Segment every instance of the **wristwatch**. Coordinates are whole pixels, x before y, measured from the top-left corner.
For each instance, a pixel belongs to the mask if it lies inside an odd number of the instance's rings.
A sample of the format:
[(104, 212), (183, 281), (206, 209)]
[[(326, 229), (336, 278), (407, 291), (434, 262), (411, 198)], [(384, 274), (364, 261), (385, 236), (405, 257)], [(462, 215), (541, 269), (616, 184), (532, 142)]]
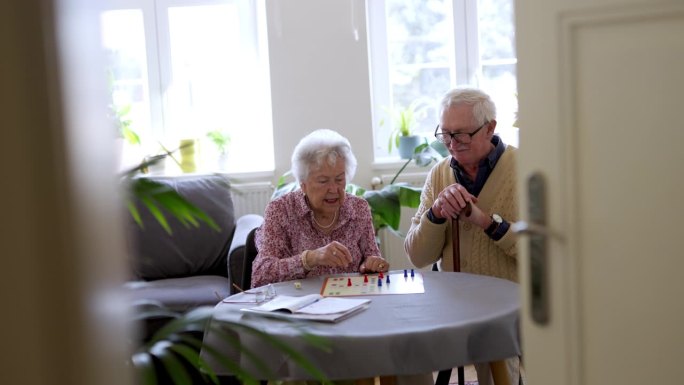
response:
[(489, 226), (485, 231), (486, 235), (492, 236), (500, 225), (503, 223), (503, 218), (499, 215), (495, 213), (491, 215), (492, 222)]

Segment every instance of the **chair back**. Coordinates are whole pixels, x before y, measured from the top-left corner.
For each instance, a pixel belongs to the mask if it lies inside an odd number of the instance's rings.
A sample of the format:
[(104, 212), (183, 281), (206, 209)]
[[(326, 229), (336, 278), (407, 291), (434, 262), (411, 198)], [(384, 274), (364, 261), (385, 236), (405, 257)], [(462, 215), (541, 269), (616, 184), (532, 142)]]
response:
[(258, 252), (255, 242), (255, 234), (258, 228), (258, 227), (251, 230), (248, 235), (246, 240), (245, 249), (245, 259), (243, 269), (242, 284), (242, 288), (245, 290), (249, 289), (251, 286), (252, 264), (256, 257)]

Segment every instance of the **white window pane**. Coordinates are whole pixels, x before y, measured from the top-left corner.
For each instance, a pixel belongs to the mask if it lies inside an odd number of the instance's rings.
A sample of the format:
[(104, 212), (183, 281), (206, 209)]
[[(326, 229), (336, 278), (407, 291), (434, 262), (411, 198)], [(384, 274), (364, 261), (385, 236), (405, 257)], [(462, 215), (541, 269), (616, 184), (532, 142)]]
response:
[(497, 106), (497, 132), (507, 144), (518, 145), (518, 130), (514, 126), (517, 113), (517, 96), (515, 34), (513, 12), (514, 0), (478, 0), (479, 47), (481, 62), (481, 72), (480, 87), (491, 95)]
[[(106, 52), (107, 64), (107, 73), (109, 77), (111, 97), (111, 109), (118, 128), (121, 124), (128, 124), (129, 128), (140, 138), (140, 142), (144, 145), (150, 136), (150, 110), (147, 65), (145, 41), (142, 10), (137, 9), (104, 11), (101, 16), (102, 45)], [(140, 144), (128, 144), (125, 149), (123, 162), (124, 166), (132, 165), (142, 160), (144, 151)]]
[[(374, 104), (374, 114), (378, 120), (384, 119), (385, 123), (381, 125), (374, 121), (375, 155), (376, 161), (396, 159), (397, 153), (387, 153), (387, 141), (393, 126), (384, 110), (389, 105), (406, 105), (419, 98), (429, 98), (436, 105), (443, 94), (457, 84), (468, 84), (482, 88), (491, 95), (497, 105), (498, 115), (497, 130), (507, 144), (518, 144), (517, 128), (513, 127), (517, 110), (515, 33), (513, 15), (513, 0), (478, 0), (476, 9), (471, 2), (457, 0), (377, 0), (384, 4), (384, 12), (377, 12), (377, 5), (369, 6), (369, 37), (372, 57), (377, 58), (371, 63), (373, 82), (373, 99), (386, 105)], [(418, 124), (419, 128), (430, 139), (438, 119), (436, 108)], [(378, 60), (377, 56), (385, 54), (385, 58)], [(456, 74), (466, 77), (457, 79)]]
[[(383, 124), (377, 126), (375, 138), (375, 159), (398, 157), (396, 150), (388, 153), (388, 141), (391, 131), (398, 123), (392, 121), (392, 116), (387, 110), (404, 108), (419, 99), (431, 106), (435, 107), (440, 96), (454, 84), (453, 59), (453, 21), (451, 15), (451, 6), (449, 0), (385, 0), (386, 30), (383, 35), (386, 41), (388, 60), (388, 68), (375, 70), (387, 71), (389, 79), (389, 90), (374, 90), (375, 94), (386, 92), (387, 98), (379, 98), (387, 101), (382, 111), (376, 111), (376, 116), (383, 120)], [(436, 108), (431, 108), (415, 123), (414, 131), (429, 138), (432, 134), (437, 121)]]
[(201, 147), (203, 154), (210, 157), (213, 147), (206, 138), (206, 133), (215, 130), (227, 131), (231, 139), (228, 149), (227, 172), (246, 172), (273, 169), (274, 163), (271, 116), (268, 78), (258, 44), (257, 31), (253, 18), (245, 18), (245, 10), (234, 4), (222, 4), (190, 7), (173, 7), (168, 9), (171, 65), (171, 78), (166, 93), (166, 140), (178, 140), (182, 138), (200, 139), (203, 143)]

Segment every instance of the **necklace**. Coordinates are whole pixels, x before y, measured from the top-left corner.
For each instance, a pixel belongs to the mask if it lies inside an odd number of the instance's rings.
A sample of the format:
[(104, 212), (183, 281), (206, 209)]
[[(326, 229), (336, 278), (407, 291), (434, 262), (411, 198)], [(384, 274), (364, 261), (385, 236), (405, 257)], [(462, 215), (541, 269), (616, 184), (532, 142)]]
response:
[(316, 219), (314, 214), (312, 211), (312, 218), (314, 222), (319, 228), (323, 229), (327, 229), (331, 227), (335, 222), (338, 214), (339, 208), (335, 211), (332, 221), (326, 226), (321, 225)]

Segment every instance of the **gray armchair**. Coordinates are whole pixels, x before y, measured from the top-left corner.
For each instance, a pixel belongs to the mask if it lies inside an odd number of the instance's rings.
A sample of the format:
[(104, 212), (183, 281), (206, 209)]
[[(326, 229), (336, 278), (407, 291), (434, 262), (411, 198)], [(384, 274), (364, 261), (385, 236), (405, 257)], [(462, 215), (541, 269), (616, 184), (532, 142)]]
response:
[(170, 236), (144, 206), (138, 205), (145, 228), (141, 228), (131, 217), (127, 226), (127, 235), (133, 278), (124, 285), (133, 303), (156, 306), (175, 311), (186, 311), (199, 306), (214, 305), (222, 298), (232, 294), (228, 260), (244, 260), (246, 238), (250, 231), (264, 221), (260, 215), (249, 214), (236, 219), (230, 192), (230, 184), (226, 177), (219, 175), (197, 175), (176, 177), (147, 177), (171, 187), (187, 200), (208, 214), (221, 227), (219, 232), (205, 224), (195, 227), (186, 227), (170, 215), (166, 215), (173, 232)]

